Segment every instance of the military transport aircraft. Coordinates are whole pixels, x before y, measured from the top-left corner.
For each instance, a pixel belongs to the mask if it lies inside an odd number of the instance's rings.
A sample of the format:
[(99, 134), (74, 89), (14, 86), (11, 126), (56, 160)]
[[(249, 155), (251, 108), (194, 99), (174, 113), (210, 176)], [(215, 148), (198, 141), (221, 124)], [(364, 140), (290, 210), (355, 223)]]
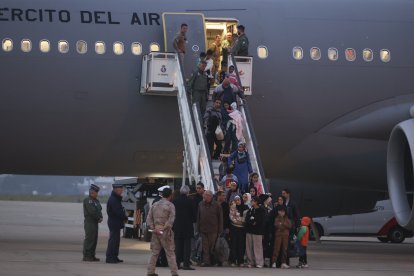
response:
[(1, 0), (0, 8), (0, 173), (66, 175), (181, 176), (183, 143), (177, 99), (173, 97), (144, 96), (139, 93), (142, 57), (150, 52), (171, 51), (170, 42), (166, 40), (165, 32), (178, 32), (181, 22), (189, 25), (185, 68), (193, 68), (199, 53), (207, 48), (217, 34), (224, 36), (228, 32), (235, 33), (237, 24), (244, 24), (250, 42), (249, 54), (253, 59), (251, 96), (247, 98), (263, 167), (272, 190), (291, 186), (303, 210), (318, 216), (361, 212), (371, 209), (387, 192), (387, 175), (391, 199), (400, 224), (413, 229), (413, 167), (414, 125), (409, 112), (414, 103), (414, 38), (412, 34), (414, 23), (414, 2), (405, 0), (241, 0), (235, 1), (203, 0), (63, 0), (57, 1)]

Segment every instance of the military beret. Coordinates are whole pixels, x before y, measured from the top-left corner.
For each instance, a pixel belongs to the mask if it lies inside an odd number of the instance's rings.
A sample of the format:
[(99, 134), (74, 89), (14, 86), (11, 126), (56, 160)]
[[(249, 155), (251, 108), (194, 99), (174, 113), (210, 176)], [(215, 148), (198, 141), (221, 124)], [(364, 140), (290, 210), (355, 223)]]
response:
[(90, 186), (90, 190), (92, 190), (98, 192), (99, 192), (100, 189), (99, 186), (95, 185), (96, 184), (91, 184)]

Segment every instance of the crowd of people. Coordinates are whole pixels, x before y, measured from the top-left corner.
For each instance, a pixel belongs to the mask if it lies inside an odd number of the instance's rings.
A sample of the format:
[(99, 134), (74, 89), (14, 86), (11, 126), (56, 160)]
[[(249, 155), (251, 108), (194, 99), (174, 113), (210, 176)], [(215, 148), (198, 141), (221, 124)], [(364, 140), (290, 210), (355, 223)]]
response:
[[(160, 187), (161, 197), (154, 200), (146, 219), (147, 226), (152, 233), (151, 246), (151, 255), (148, 265), (148, 276), (155, 276), (156, 265), (161, 262), (159, 256), (163, 256), (170, 267), (172, 275), (177, 276), (179, 269), (194, 270), (193, 266), (198, 265), (204, 267), (224, 265), (253, 268), (290, 268), (290, 256), (299, 257), (298, 268), (308, 268), (306, 252), (310, 233), (309, 226), (311, 222), (310, 217), (301, 217), (297, 206), (293, 200), (288, 189), (283, 189), (280, 195), (274, 196), (257, 188), (255, 184), (256, 174), (250, 175), (249, 192), (243, 194), (238, 187), (236, 177), (229, 169), (223, 179), (223, 183), (229, 183), (229, 189), (225, 190), (220, 189), (215, 194), (205, 189), (203, 183), (197, 183), (195, 193), (191, 195), (189, 186), (184, 185), (175, 194), (168, 186)], [(121, 203), (123, 189), (122, 185), (114, 184), (112, 194), (107, 203), (108, 225), (110, 232), (106, 254), (106, 263), (119, 263), (123, 262), (119, 257), (120, 231), (123, 227), (126, 217)], [(88, 196), (84, 201), (85, 231), (83, 261), (90, 262), (100, 261), (95, 255), (98, 233), (98, 225), (103, 219), (101, 206), (97, 197), (100, 188), (92, 183)]]
[[(170, 217), (175, 217), (174, 223), (169, 223), (171, 227), (171, 234), (174, 238), (175, 246), (176, 263), (171, 264), (169, 254), (166, 248), (166, 254), (172, 274), (176, 275), (178, 269), (189, 270), (195, 270), (192, 266), (197, 265), (204, 267), (225, 265), (251, 268), (278, 267), (285, 269), (290, 267), (289, 257), (295, 252), (295, 257), (299, 256), (298, 268), (308, 268), (306, 253), (309, 237), (310, 218), (306, 217), (301, 218), (296, 204), (291, 198), (289, 189), (284, 189), (281, 194), (275, 197), (263, 193), (258, 196), (256, 188), (252, 185), (250, 193), (241, 195), (233, 181), (235, 177), (229, 174), (226, 178), (231, 179), (231, 187), (227, 192), (220, 190), (214, 194), (208, 190), (204, 190), (203, 182), (196, 184), (196, 194), (190, 195), (190, 187), (184, 186), (180, 189), (179, 194), (173, 197), (170, 188), (163, 189), (163, 197), (172, 202), (176, 209), (168, 208), (168, 212), (175, 213)], [(219, 254), (217, 250), (219, 240), (225, 240), (229, 251), (229, 256), (222, 258), (227, 254)], [(155, 257), (159, 256), (160, 250), (156, 249), (150, 262), (149, 275), (155, 275)], [(159, 209), (159, 205), (153, 205), (152, 212)], [(163, 226), (162, 231), (170, 228)], [(151, 212), (148, 218), (152, 221)], [(158, 229), (155, 225), (149, 226)], [(165, 234), (159, 234), (160, 237)]]

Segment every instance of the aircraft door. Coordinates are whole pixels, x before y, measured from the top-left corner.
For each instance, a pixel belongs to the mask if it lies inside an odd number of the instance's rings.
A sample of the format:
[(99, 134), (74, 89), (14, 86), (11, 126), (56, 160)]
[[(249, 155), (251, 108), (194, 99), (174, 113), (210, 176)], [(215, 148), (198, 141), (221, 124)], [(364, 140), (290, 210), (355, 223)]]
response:
[(175, 52), (173, 45), (174, 38), (177, 33), (180, 32), (181, 24), (186, 23), (188, 26), (188, 30), (186, 34), (186, 52), (184, 56), (184, 71), (187, 77), (194, 70), (197, 64), (196, 63), (200, 53), (206, 51), (206, 41), (205, 22), (204, 15), (200, 13), (163, 13), (162, 15), (164, 32), (164, 46), (166, 52)]

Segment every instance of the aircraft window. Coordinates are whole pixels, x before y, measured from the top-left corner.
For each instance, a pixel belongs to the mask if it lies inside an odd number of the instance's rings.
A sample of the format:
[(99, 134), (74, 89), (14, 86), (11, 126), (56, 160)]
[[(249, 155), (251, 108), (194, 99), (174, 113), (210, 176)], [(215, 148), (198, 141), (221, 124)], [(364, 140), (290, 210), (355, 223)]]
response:
[(335, 48), (329, 48), (328, 51), (328, 56), (329, 60), (334, 61), (338, 60), (338, 50)]
[(345, 50), (346, 60), (351, 61), (355, 61), (356, 57), (356, 54), (354, 49), (350, 48), (349, 48)]
[(10, 39), (3, 39), (2, 44), (2, 49), (7, 52), (8, 52), (12, 51), (13, 47), (13, 41)]
[(383, 62), (389, 62), (391, 58), (391, 56), (390, 51), (386, 49), (382, 49), (380, 52), (380, 57)]
[(115, 42), (113, 46), (113, 50), (116, 55), (122, 55), (124, 52), (124, 44), (120, 42)]
[(133, 54), (134, 55), (141, 55), (142, 53), (142, 45), (140, 43), (136, 42), (134, 42), (134, 44), (133, 42), (131, 46), (131, 50)]
[(373, 51), (370, 49), (367, 48), (363, 50), (363, 59), (368, 62), (371, 62), (373, 59)]
[(47, 40), (41, 40), (39, 45), (40, 49), (41, 52), (46, 53), (50, 51), (50, 42)]
[(87, 53), (87, 43), (85, 41), (79, 40), (81, 41), (77, 41), (76, 45), (76, 49), (79, 54), (83, 54)]
[(303, 59), (303, 49), (300, 47), (294, 47), (293, 50), (293, 55), (294, 59), (299, 60)]
[(151, 43), (150, 46), (150, 52), (158, 52), (160, 51), (160, 47), (159, 44), (155, 43)]
[(21, 42), (21, 50), (24, 52), (30, 52), (32, 49), (32, 44), (30, 40), (28, 39), (23, 39)]
[(310, 51), (310, 55), (313, 60), (319, 60), (321, 57), (321, 53), (320, 49), (316, 47), (312, 47)]
[(100, 41), (99, 41), (95, 43), (95, 52), (98, 54), (104, 54), (105, 52), (105, 43)]
[(257, 51), (258, 57), (262, 59), (266, 59), (268, 56), (268, 50), (266, 46), (258, 46)]
[(68, 53), (69, 51), (69, 43), (66, 41), (65, 41), (62, 40), (58, 42), (58, 49), (60, 53)]

